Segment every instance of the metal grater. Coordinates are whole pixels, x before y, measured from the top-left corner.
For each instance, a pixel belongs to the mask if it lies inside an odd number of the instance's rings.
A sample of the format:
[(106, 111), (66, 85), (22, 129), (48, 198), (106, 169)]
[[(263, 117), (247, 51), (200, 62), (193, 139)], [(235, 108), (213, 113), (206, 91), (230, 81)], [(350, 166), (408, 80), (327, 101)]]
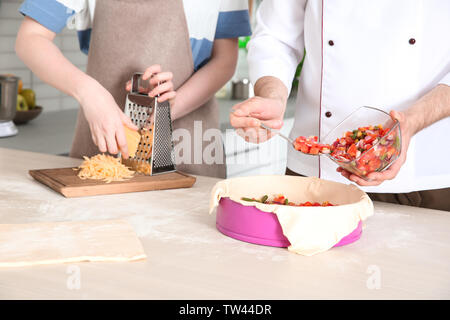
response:
[(139, 129), (141, 137), (135, 156), (128, 159), (122, 159), (123, 163), (137, 171), (149, 175), (153, 175), (175, 171), (174, 150), (172, 138), (172, 123), (170, 113), (170, 105), (168, 101), (158, 103), (156, 98), (152, 98), (145, 94), (139, 93), (139, 80), (143, 74), (141, 73), (134, 73), (131, 80), (131, 90), (126, 99), (125, 113)]

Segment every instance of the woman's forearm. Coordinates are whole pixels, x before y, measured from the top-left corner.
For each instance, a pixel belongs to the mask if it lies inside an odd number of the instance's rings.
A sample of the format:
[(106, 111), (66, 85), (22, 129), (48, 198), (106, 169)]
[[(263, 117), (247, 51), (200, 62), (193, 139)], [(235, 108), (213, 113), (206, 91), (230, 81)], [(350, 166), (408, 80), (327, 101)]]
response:
[(219, 39), (214, 41), (213, 51), (210, 61), (199, 70), (178, 89), (174, 103), (172, 105), (172, 119), (174, 120), (182, 117), (193, 111), (205, 103), (219, 90), (220, 90), (233, 75), (236, 67), (238, 46), (237, 39)]
[(30, 18), (26, 17), (22, 23), (17, 36), (15, 49), (18, 56), (41, 80), (61, 91), (76, 98), (80, 102), (84, 90), (97, 82), (75, 66), (63, 55), (59, 49), (53, 42), (56, 33), (49, 30)]

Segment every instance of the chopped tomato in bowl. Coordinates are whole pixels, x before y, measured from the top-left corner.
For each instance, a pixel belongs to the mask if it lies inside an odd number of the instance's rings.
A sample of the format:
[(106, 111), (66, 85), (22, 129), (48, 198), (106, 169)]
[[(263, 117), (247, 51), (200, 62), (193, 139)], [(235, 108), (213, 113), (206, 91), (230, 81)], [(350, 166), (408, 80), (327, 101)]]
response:
[[(331, 151), (328, 155), (330, 159), (346, 170), (366, 179), (369, 173), (382, 171), (389, 167), (399, 156), (401, 149), (401, 134), (399, 122), (393, 119), (385, 112), (376, 108), (366, 107), (361, 107), (344, 120), (325, 137), (324, 142), (331, 144)], [(335, 138), (343, 133), (345, 133), (339, 138)], [(380, 123), (374, 126), (373, 123)]]

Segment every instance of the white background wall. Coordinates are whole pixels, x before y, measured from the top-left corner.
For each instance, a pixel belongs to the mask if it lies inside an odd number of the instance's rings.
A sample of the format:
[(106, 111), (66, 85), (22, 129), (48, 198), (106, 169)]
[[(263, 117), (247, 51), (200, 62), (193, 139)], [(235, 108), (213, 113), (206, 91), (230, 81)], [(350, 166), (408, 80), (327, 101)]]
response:
[[(55, 111), (78, 108), (77, 101), (71, 97), (64, 94), (40, 81), (23, 63), (16, 55), (14, 51), (15, 38), (23, 17), (18, 10), (23, 0), (0, 0), (0, 74), (11, 73), (21, 78), (24, 83), (24, 88), (31, 88), (36, 91), (37, 100), (37, 104), (43, 106), (44, 112)], [(70, 61), (83, 70), (86, 70), (87, 56), (80, 51), (77, 36), (75, 31), (66, 29), (62, 33), (57, 35), (55, 39), (55, 43)]]

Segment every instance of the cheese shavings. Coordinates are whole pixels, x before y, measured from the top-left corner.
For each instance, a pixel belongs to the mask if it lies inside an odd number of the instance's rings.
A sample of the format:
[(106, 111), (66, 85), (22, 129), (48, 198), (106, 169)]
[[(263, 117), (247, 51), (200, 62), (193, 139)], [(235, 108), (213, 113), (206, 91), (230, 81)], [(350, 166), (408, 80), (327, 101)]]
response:
[(124, 181), (133, 177), (134, 172), (120, 162), (120, 159), (115, 158), (111, 156), (103, 154), (98, 154), (90, 158), (85, 156), (83, 162), (78, 168), (79, 170), (78, 177), (83, 180), (88, 179), (102, 180), (108, 183), (115, 181)]

